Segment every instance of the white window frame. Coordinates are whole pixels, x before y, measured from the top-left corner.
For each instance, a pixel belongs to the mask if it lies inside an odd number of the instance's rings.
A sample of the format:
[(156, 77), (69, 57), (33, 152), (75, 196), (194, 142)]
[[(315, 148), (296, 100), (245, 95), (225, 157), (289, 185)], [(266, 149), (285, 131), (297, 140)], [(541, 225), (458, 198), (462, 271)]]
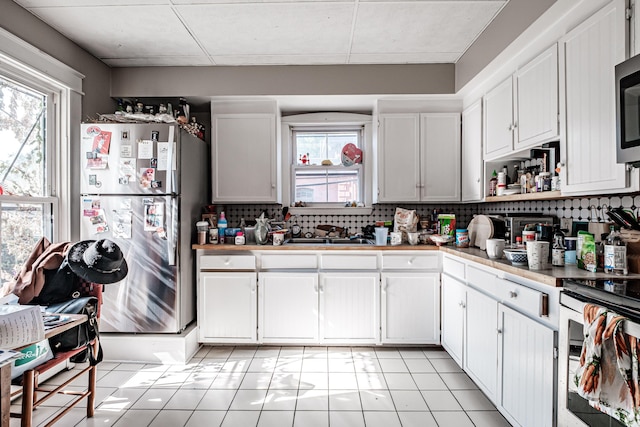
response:
[[(373, 165), (375, 164), (373, 156), (372, 129), (373, 119), (371, 115), (348, 113), (311, 113), (282, 117), (282, 172), (283, 176), (282, 183), (283, 188), (282, 195), (282, 202), (284, 206), (290, 206), (290, 213), (305, 214), (360, 214), (367, 215), (372, 212)], [(305, 128), (319, 130), (338, 130), (357, 127), (362, 127), (361, 148), (363, 152), (363, 163), (359, 165), (361, 169), (362, 193), (361, 201), (365, 207), (347, 207), (336, 204), (328, 204), (324, 206), (294, 207), (295, 200), (293, 199), (295, 171), (294, 165), (299, 161), (294, 159), (295, 153), (292, 129), (297, 128)]]
[(81, 118), (74, 119), (70, 113), (77, 110), (79, 99), (78, 94), (82, 95), (82, 83), (83, 75), (0, 27), (0, 73), (7, 78), (47, 94), (47, 144), (46, 149), (47, 163), (47, 195), (43, 197), (1, 196), (0, 201), (8, 203), (41, 203), (50, 204), (52, 231), (50, 239), (54, 242), (71, 240), (71, 199), (70, 188), (71, 174), (70, 143), (71, 127), (79, 124)]

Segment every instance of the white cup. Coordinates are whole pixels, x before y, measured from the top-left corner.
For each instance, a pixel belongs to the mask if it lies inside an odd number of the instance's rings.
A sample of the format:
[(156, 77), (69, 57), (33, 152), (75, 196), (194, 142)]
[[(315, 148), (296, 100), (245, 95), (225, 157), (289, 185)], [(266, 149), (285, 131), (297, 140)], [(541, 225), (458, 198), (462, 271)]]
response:
[(419, 240), (419, 233), (417, 232), (409, 232), (407, 233), (408, 239), (408, 243), (411, 245), (417, 245)]
[(550, 242), (545, 241), (529, 241), (526, 246), (529, 269), (538, 270), (548, 268), (549, 250)]
[(378, 246), (382, 246), (387, 245), (388, 228), (384, 227), (376, 227), (375, 230), (375, 244)]
[(282, 245), (284, 241), (284, 233), (273, 233), (272, 237), (273, 239), (273, 245), (276, 246)]
[(396, 246), (401, 244), (402, 242), (402, 232), (391, 232), (390, 235), (390, 243), (392, 246)]
[(494, 259), (500, 258), (503, 256), (503, 252), (505, 247), (505, 240), (496, 238), (486, 239), (486, 250), (488, 257)]

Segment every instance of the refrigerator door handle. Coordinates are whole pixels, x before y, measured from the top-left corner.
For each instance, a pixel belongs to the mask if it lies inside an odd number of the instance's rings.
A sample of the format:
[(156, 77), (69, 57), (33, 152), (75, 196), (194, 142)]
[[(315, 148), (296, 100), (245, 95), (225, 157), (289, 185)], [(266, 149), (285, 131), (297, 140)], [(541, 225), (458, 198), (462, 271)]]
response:
[(171, 212), (170, 218), (170, 222), (167, 226), (166, 235), (167, 233), (167, 253), (169, 265), (174, 266), (177, 264), (177, 248), (178, 218), (177, 200), (175, 197), (165, 196), (166, 204), (167, 208), (169, 208)]
[(171, 193), (175, 193), (173, 186), (173, 164), (175, 153), (174, 147), (175, 135), (175, 126), (169, 126), (168, 141), (168, 151), (167, 155), (168, 159), (166, 180), (166, 184), (167, 192)]

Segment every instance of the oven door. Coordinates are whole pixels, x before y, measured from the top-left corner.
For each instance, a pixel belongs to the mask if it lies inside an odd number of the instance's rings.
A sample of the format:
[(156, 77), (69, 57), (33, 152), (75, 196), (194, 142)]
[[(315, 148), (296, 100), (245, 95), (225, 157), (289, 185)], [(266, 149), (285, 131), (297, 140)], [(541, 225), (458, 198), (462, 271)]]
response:
[(586, 399), (582, 398), (577, 392), (577, 387), (573, 382), (574, 373), (578, 366), (583, 344), (583, 310), (585, 303), (562, 292), (560, 310), (559, 347), (558, 374), (558, 426), (567, 427), (579, 426), (584, 427), (625, 426), (617, 420), (591, 407)]

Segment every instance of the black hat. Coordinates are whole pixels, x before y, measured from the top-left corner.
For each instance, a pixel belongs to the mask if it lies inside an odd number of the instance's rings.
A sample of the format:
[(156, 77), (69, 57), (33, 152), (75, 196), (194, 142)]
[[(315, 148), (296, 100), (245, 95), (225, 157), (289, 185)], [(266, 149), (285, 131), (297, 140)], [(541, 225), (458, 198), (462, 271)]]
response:
[(106, 239), (97, 241), (91, 240), (82, 241), (73, 245), (69, 250), (67, 258), (70, 267), (73, 272), (80, 277), (88, 281), (99, 284), (106, 284), (118, 282), (124, 278), (128, 272), (128, 266), (118, 245), (111, 241)]

